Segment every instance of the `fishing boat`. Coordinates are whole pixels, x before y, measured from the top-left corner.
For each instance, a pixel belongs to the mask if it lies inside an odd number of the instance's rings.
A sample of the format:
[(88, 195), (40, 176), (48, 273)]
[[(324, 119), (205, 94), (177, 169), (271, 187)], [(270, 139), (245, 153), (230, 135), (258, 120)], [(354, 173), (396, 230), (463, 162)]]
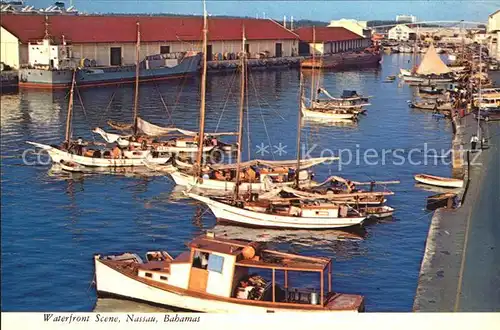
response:
[(455, 81), (452, 75), (452, 70), (442, 61), (433, 45), (431, 44), (418, 67), (414, 70), (400, 69), (400, 75), (405, 82), (431, 85)]
[(335, 203), (345, 204), (353, 206), (378, 206), (383, 205), (386, 201), (386, 196), (394, 195), (394, 193), (390, 191), (371, 192), (369, 191), (356, 191), (352, 192), (341, 188), (334, 190), (324, 190), (318, 187), (306, 188), (303, 187), (299, 189), (287, 186), (282, 186), (273, 188), (276, 195), (280, 194), (286, 197), (292, 196), (292, 199), (302, 199), (325, 200)]
[(435, 88), (437, 87), (433, 85), (431, 86), (423, 86), (421, 85), (419, 89), (419, 93), (429, 94), (434, 95), (442, 94), (444, 91), (444, 89), (439, 88)]
[[(365, 112), (364, 107), (371, 105), (369, 102), (369, 97), (364, 96), (359, 94), (354, 90), (344, 90), (340, 97), (334, 97), (330, 95), (328, 91), (323, 88), (319, 88), (315, 98), (313, 98), (313, 104), (315, 109), (347, 110), (357, 114)], [(318, 98), (319, 94), (323, 94), (327, 96), (327, 98)]]
[[(251, 168), (255, 171), (264, 170), (268, 172), (278, 169), (284, 173), (289, 173), (289, 171), (295, 171), (296, 167), (296, 160), (272, 160), (254, 159), (249, 161), (240, 163), (240, 168), (243, 170)], [(304, 170), (322, 163), (334, 161), (340, 158), (332, 156), (330, 157), (323, 157), (302, 159), (299, 164), (301, 169)], [(231, 163), (227, 164), (206, 164), (203, 173), (207, 173), (211, 175), (213, 171), (219, 171), (236, 170), (237, 164), (235, 163)], [(184, 169), (192, 169), (194, 165), (187, 159), (176, 157), (173, 161), (176, 167)]]
[[(266, 249), (262, 243), (222, 239), (210, 233), (204, 236), (199, 236), (188, 244), (189, 250), (173, 258), (167, 251), (150, 251), (146, 253), (145, 260), (135, 253), (126, 253), (114, 255), (94, 255), (96, 291), (99, 297), (112, 296), (180, 309), (203, 312), (236, 313), (303, 312), (357, 312), (364, 311), (364, 300), (362, 296), (351, 294), (345, 294), (332, 291), (332, 262), (329, 258), (303, 256)], [(296, 286), (291, 286), (289, 272), (301, 274), (317, 274), (319, 279), (312, 290), (301, 287), (299, 282)], [(277, 273), (285, 278), (283, 287), (278, 284), (276, 278)]]
[(108, 167), (112, 168), (121, 167), (144, 167), (146, 162), (159, 165), (168, 165), (171, 158), (171, 154), (154, 153), (149, 150), (138, 150), (130, 154), (131, 158), (127, 158), (114, 156), (112, 150), (91, 149), (87, 149), (84, 154), (80, 154), (66, 148), (54, 145), (49, 145), (28, 141), (26, 142), (47, 152), (53, 163), (73, 164), (72, 166), (96, 168), (99, 167)]
[(294, 201), (290, 200), (285, 201), (281, 200), (276, 201), (261, 199), (255, 199), (250, 201), (236, 200), (223, 197), (212, 197), (191, 193), (187, 193), (188, 196), (207, 205), (219, 221), (255, 227), (300, 229), (327, 229), (342, 228), (361, 225), (367, 216), (346, 205), (335, 204), (337, 203), (299, 200)]
[[(254, 163), (252, 161), (242, 164), (241, 159), (241, 151), (243, 132), (243, 124), (245, 101), (247, 94), (246, 86), (247, 64), (246, 54), (244, 50), (245, 32), (243, 27), (242, 57), (240, 55), (240, 98), (238, 131), (237, 135), (238, 139), (236, 152), (237, 164), (217, 165), (203, 166), (202, 158), (198, 156), (192, 167), (181, 161), (177, 171), (170, 174), (177, 185), (185, 186), (199, 190), (214, 190), (230, 192), (238, 190), (245, 191), (267, 191), (276, 186), (294, 185), (297, 179), (301, 184), (307, 184), (311, 179), (311, 173), (306, 170), (299, 170), (290, 165), (290, 161), (287, 166), (280, 166), (287, 161), (273, 164), (260, 162)], [(200, 111), (200, 132), (204, 131), (204, 89), (202, 89), (202, 103)], [(311, 164), (319, 164), (333, 158), (318, 158), (305, 161)], [(203, 81), (205, 81), (207, 75), (204, 75)], [(205, 72), (205, 60), (203, 72)]]
[[(109, 133), (100, 128), (96, 128), (92, 131), (100, 136), (109, 143), (117, 142), (119, 146), (124, 148), (130, 146), (140, 147), (145, 145), (154, 148), (161, 144), (167, 152), (178, 153), (194, 153), (198, 151), (197, 138), (198, 132), (188, 130), (175, 127), (163, 127), (149, 122), (137, 116), (137, 134), (122, 135)], [(236, 144), (229, 144), (217, 139), (222, 136), (227, 136), (236, 135), (236, 132), (206, 132), (203, 146), (203, 152), (209, 152), (213, 149), (218, 149), (227, 152), (233, 152), (236, 148)], [(113, 128), (121, 130), (131, 129), (131, 125), (118, 124), (110, 121), (108, 122)], [(166, 141), (162, 140), (163, 137), (170, 138)]]
[[(231, 192), (238, 186), (241, 191), (252, 191), (259, 192), (268, 191), (275, 187), (290, 186), (295, 184), (296, 171), (291, 168), (275, 168), (261, 169), (257, 172), (251, 168), (241, 171), (242, 175), (238, 181), (236, 175), (236, 169), (232, 169), (218, 170), (214, 169), (203, 173), (201, 177), (187, 173), (181, 170), (169, 174), (177, 185), (204, 190), (215, 190)], [(304, 185), (309, 184), (311, 175), (307, 170), (301, 170), (298, 175), (300, 183)]]
[(318, 109), (307, 107), (303, 100), (301, 103), (301, 110), (303, 118), (308, 119), (310, 118), (315, 119), (322, 119), (334, 121), (337, 120), (355, 120), (359, 114), (353, 111), (336, 109)]
[(453, 105), (449, 102), (440, 102), (416, 101), (408, 101), (408, 103), (409, 107), (419, 109), (425, 110), (444, 111), (450, 111), (453, 109)]
[(432, 175), (422, 174), (418, 174), (414, 176), (414, 177), (416, 181), (422, 183), (436, 186), (454, 188), (459, 188), (463, 187), (463, 181), (462, 179), (458, 179), (442, 177)]
[[(163, 127), (150, 123), (139, 117), (137, 120), (137, 134), (122, 135), (107, 132), (98, 127), (93, 130), (94, 133), (99, 134), (107, 143), (117, 143), (121, 148), (136, 147), (141, 147), (158, 151), (176, 154), (183, 153), (195, 154), (198, 150), (197, 132), (173, 127)], [(216, 138), (225, 135), (236, 135), (232, 132), (206, 133), (203, 145), (202, 152), (207, 153), (215, 150), (219, 150), (225, 153), (235, 151), (237, 145), (224, 142)]]
[[(167, 164), (171, 158), (171, 153), (164, 150), (156, 150), (143, 146), (139, 148), (132, 146), (126, 150), (122, 150), (118, 146), (112, 149), (99, 149), (87, 148), (90, 144), (79, 138), (75, 142), (72, 138), (72, 126), (73, 110), (74, 92), (76, 85), (76, 70), (74, 70), (71, 87), (69, 95), (65, 139), (61, 146), (49, 145), (27, 141), (27, 143), (44, 150), (49, 154), (53, 163), (62, 163), (67, 169), (85, 166), (94, 168), (99, 167), (137, 167), (144, 166), (145, 161), (158, 165), (163, 164)], [(137, 71), (136, 77), (134, 103), (134, 121), (132, 125), (135, 135), (137, 132), (139, 75)], [(137, 23), (136, 61), (138, 62), (139, 58), (140, 32), (140, 27)], [(136, 66), (138, 72), (139, 67)], [(68, 164), (72, 164), (71, 168)]]

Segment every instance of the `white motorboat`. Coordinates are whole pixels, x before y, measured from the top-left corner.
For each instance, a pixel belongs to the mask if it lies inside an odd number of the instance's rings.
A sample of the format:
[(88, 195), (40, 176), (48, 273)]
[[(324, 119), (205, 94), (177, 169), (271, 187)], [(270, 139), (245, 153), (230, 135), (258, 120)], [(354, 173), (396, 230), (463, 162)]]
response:
[[(320, 312), (353, 312), (364, 311), (364, 298), (359, 295), (332, 292), (332, 270), (331, 259), (321, 257), (303, 256), (266, 249), (261, 243), (221, 239), (212, 234), (195, 238), (188, 246), (189, 250), (174, 258), (166, 251), (147, 251), (145, 262), (138, 254), (126, 253), (115, 255), (94, 255), (96, 289), (98, 297), (119, 297), (177, 309), (216, 313)], [(288, 276), (290, 272), (299, 274), (310, 273), (317, 274), (318, 289), (312, 290), (301, 287), (300, 276), (293, 285)], [(276, 274), (285, 279), (281, 287), (276, 280)], [(255, 268), (264, 271), (261, 275), (255, 273)], [(181, 317), (198, 318), (193, 314)]]

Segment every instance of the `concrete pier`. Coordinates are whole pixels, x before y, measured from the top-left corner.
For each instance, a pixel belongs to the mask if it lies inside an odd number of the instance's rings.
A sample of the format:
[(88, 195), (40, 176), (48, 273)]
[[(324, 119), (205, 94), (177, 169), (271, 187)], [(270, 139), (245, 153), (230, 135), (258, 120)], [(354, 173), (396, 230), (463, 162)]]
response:
[[(500, 212), (498, 208), (500, 204), (500, 123), (481, 123), (482, 134), (489, 140), (483, 151), (469, 154), (469, 159), (462, 162), (465, 186), (461, 193), (462, 199), (462, 206), (456, 210), (440, 209), (435, 212), (430, 227), (420, 273), (418, 286), (414, 303), (414, 311), (430, 312), (471, 311), (500, 311)], [(464, 149), (468, 149), (471, 136), (477, 132), (477, 122), (471, 114), (461, 119), (462, 123), (458, 125), (453, 147), (457, 148), (463, 145)]]

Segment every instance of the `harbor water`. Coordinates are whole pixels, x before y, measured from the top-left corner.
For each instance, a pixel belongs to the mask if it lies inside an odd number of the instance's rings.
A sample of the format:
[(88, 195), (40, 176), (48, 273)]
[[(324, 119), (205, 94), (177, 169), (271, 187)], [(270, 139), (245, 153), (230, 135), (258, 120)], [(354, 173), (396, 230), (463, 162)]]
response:
[[(332, 153), (342, 157), (340, 161), (314, 167), (316, 181), (322, 181), (334, 174), (358, 181), (383, 180), (401, 180), (401, 184), (387, 186), (397, 194), (388, 197), (388, 204), (396, 209), (393, 219), (368, 223), (361, 229), (348, 232), (334, 231), (297, 231), (254, 229), (217, 225), (211, 212), (198, 203), (184, 199), (169, 177), (161, 176), (88, 175), (60, 173), (36, 161), (47, 162), (47, 156), (34, 154), (25, 140), (57, 145), (64, 139), (68, 91), (21, 90), (18, 94), (1, 96), (2, 307), (4, 311), (92, 311), (96, 304), (96, 293), (93, 284), (93, 255), (97, 253), (138, 252), (142, 255), (148, 250), (164, 249), (174, 256), (185, 250), (187, 241), (207, 230), (229, 237), (267, 241), (270, 247), (308, 255), (328, 256), (334, 259), (333, 287), (335, 291), (365, 295), (367, 311), (411, 311), (431, 215), (425, 208), (425, 197), (434, 193), (416, 188), (412, 175), (423, 172), (443, 176), (451, 175), (450, 157), (436, 155), (424, 158), (425, 149), (449, 150), (453, 128), (448, 120), (434, 118), (431, 113), (410, 109), (407, 104), (414, 92), (409, 86), (383, 82), (388, 75), (397, 75), (400, 67), (409, 67), (410, 54), (384, 55), (381, 67), (338, 72), (323, 72), (320, 77), (321, 85), (333, 95), (338, 95), (347, 88), (372, 96), (367, 114), (354, 124), (339, 124), (305, 121), (301, 122), (303, 149), (313, 157)], [(296, 154), (298, 103), (300, 72), (296, 69), (250, 72), (248, 110), (245, 114), (244, 158), (294, 159)], [(197, 130), (199, 106), (199, 79), (190, 79), (140, 86), (140, 115), (149, 122)], [(107, 129), (107, 119), (125, 122), (133, 120), (133, 85), (116, 87), (79, 89), (75, 95), (73, 136), (100, 141), (100, 137), (91, 135), (90, 130), (97, 126)], [(238, 75), (234, 73), (209, 75), (207, 87), (206, 131), (236, 131), (238, 106)], [(310, 73), (305, 71), (305, 93), (309, 94)], [(120, 311), (120, 304), (114, 309), (102, 301), (106, 311)], [(363, 157), (370, 148), (377, 156)], [(305, 284), (316, 279), (301, 277)]]

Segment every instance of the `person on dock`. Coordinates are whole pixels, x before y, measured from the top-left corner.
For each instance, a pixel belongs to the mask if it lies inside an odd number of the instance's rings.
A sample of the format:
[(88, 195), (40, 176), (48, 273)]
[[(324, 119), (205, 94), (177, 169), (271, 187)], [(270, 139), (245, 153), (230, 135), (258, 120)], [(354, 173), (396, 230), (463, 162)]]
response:
[(473, 134), (470, 141), (471, 143), (471, 150), (474, 152), (476, 149), (477, 143), (479, 140), (479, 139), (476, 134)]

